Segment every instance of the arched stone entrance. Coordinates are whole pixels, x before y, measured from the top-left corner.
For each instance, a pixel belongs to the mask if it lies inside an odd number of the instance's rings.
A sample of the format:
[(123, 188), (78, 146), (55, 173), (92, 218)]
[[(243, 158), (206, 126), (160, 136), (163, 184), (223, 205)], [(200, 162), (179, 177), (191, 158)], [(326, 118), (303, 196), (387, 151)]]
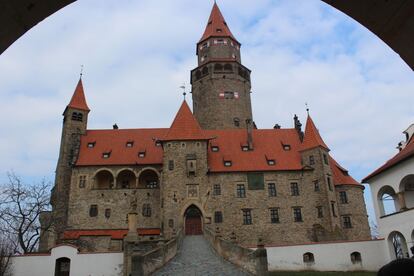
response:
[(184, 214), (184, 219), (185, 223), (184, 224), (185, 230), (185, 234), (188, 235), (202, 235), (203, 233), (202, 226), (202, 213), (198, 207), (194, 205), (190, 205), (187, 209)]

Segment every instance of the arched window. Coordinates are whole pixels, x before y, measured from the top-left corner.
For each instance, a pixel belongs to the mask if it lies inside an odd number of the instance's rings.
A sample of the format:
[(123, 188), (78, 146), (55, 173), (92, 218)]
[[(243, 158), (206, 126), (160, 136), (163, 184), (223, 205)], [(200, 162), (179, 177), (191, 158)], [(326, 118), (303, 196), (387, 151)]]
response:
[(120, 189), (126, 189), (135, 188), (136, 184), (136, 177), (134, 173), (132, 171), (128, 170), (124, 170), (120, 172), (117, 177), (117, 188)]
[(70, 262), (71, 262), (69, 258), (61, 257), (63, 258), (60, 258), (56, 259), (55, 266), (55, 272), (54, 276), (69, 276), (70, 274)]
[(357, 252), (353, 252), (353, 254), (352, 252), (350, 256), (351, 258), (351, 262), (354, 264), (358, 264), (362, 262), (362, 260), (361, 253)]
[(231, 64), (225, 64), (224, 66), (224, 70), (227, 71), (233, 71), (233, 68)]
[(309, 252), (308, 252), (304, 254), (303, 255), (303, 262), (306, 264), (310, 265), (315, 263), (314, 254)]
[(195, 75), (197, 80), (201, 78), (202, 74), (200, 70), (197, 70)]
[(388, 239), (389, 247), (391, 250), (391, 256), (395, 259), (400, 259), (407, 258), (409, 257), (407, 243), (405, 238), (400, 232), (396, 231), (394, 231), (389, 235)]
[(397, 196), (393, 188), (389, 186), (384, 186), (379, 190), (377, 198), (379, 206), (380, 211), (380, 215), (383, 216), (391, 214), (397, 212), (400, 208)]
[(214, 71), (223, 71), (223, 65), (218, 63), (214, 65)]
[(78, 112), (74, 112), (72, 113), (72, 117), (71, 119), (75, 121), (79, 121), (82, 122), (83, 120), (83, 114)]
[(403, 178), (400, 184), (400, 192), (403, 194), (403, 198), (405, 206), (400, 206), (405, 209), (409, 209), (414, 208), (414, 174), (410, 174), (412, 175), (408, 175)]
[(204, 68), (203, 66), (202, 73), (204, 75), (205, 75), (209, 74), (209, 70), (207, 66), (205, 66)]
[(138, 188), (143, 189), (155, 189), (159, 188), (159, 179), (158, 175), (154, 170), (148, 169), (140, 173), (139, 180)]
[(114, 178), (111, 172), (106, 170), (105, 170), (98, 172), (95, 176), (95, 183), (94, 188), (97, 189), (111, 189), (113, 186), (114, 182)]
[(236, 127), (240, 127), (240, 119), (236, 117), (233, 119), (234, 124)]

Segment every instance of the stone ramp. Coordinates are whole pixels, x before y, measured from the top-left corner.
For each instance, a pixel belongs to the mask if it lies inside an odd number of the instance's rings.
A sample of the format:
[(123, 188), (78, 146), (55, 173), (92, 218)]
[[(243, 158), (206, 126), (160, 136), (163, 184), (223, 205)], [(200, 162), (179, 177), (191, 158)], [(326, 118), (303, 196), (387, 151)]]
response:
[(246, 276), (251, 274), (242, 271), (237, 267), (216, 254), (214, 250), (203, 236), (187, 236), (183, 239), (183, 243), (176, 257), (171, 260), (168, 264), (158, 271), (152, 274), (158, 276), (174, 275), (181, 276), (199, 276), (203, 275), (226, 276)]

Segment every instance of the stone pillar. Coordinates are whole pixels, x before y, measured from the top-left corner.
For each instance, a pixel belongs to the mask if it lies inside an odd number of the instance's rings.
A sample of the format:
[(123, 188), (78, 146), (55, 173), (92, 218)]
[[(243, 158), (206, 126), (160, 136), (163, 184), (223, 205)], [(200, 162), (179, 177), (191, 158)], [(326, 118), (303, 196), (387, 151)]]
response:
[(267, 251), (264, 244), (262, 239), (259, 238), (257, 246), (257, 249), (254, 253), (254, 255), (256, 259), (256, 275), (267, 275), (268, 271), (268, 264), (267, 255)]
[(405, 193), (403, 192), (401, 192), (397, 194), (398, 198), (398, 201), (400, 206), (400, 210), (407, 210), (407, 208), (405, 198)]
[(128, 233), (126, 237), (127, 241), (137, 241), (139, 236), (138, 237), (137, 228), (138, 223), (137, 218), (137, 214), (136, 212), (132, 212), (128, 214)]

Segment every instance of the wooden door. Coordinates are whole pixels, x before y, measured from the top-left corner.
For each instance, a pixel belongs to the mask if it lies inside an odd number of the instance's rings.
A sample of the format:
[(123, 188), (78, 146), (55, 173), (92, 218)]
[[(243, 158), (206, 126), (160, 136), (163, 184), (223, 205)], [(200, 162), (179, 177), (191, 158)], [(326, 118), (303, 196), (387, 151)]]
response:
[(203, 234), (202, 229), (202, 223), (200, 215), (199, 217), (188, 217), (186, 218), (185, 229), (185, 234), (188, 235), (201, 235)]

